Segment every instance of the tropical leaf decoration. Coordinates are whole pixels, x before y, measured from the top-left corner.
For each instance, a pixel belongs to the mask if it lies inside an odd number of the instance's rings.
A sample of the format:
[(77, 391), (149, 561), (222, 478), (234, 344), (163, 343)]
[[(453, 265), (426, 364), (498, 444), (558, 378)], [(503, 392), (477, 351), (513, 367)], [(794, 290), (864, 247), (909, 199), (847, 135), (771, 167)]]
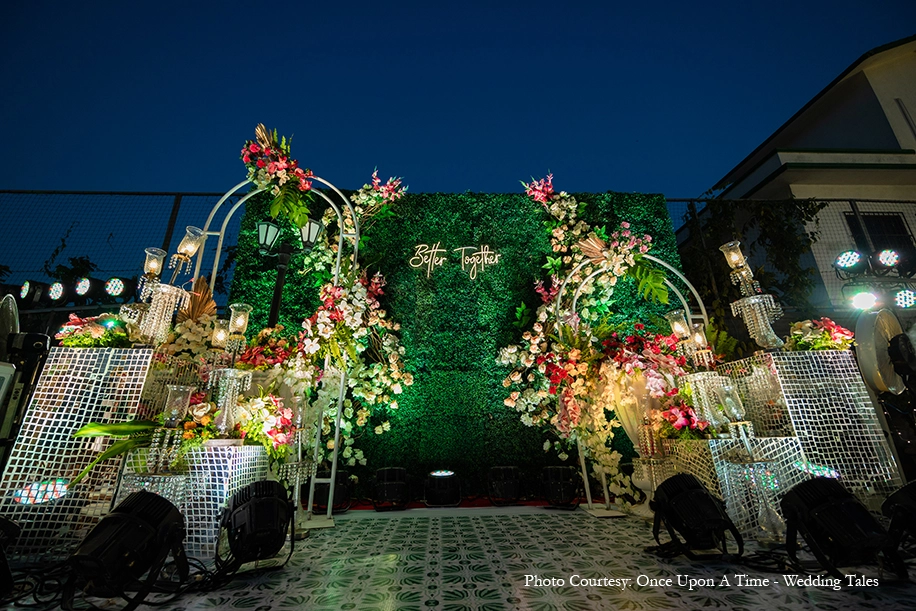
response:
[(205, 277), (201, 276), (194, 281), (191, 293), (191, 297), (188, 306), (178, 312), (176, 319), (176, 324), (189, 320), (198, 320), (201, 316), (206, 315), (216, 316), (217, 312), (216, 304), (213, 298), (211, 290)]
[(657, 267), (647, 264), (644, 260), (640, 260), (637, 264), (627, 270), (627, 274), (633, 278), (638, 282), (637, 290), (641, 296), (645, 299), (663, 304), (667, 304), (669, 299), (668, 292), (668, 287), (664, 283), (666, 278), (663, 270)]
[(153, 431), (162, 425), (152, 421), (131, 421), (120, 423), (89, 423), (74, 433), (74, 437), (126, 437), (115, 442), (105, 451), (100, 454), (84, 469), (69, 482), (71, 486), (77, 483), (89, 473), (100, 462), (125, 454), (136, 448), (148, 447), (151, 443)]

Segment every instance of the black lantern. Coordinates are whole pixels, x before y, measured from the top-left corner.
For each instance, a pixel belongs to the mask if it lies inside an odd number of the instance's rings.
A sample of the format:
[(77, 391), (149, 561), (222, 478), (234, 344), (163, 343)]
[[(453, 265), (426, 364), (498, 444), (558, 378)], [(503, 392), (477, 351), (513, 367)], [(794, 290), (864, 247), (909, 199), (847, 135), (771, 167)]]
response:
[(309, 218), (304, 226), (300, 228), (300, 234), (303, 245), (303, 251), (306, 252), (310, 251), (314, 246), (324, 229), (324, 225), (320, 221)]
[(262, 256), (270, 254), (280, 235), (280, 227), (269, 221), (259, 221), (257, 225), (259, 252)]

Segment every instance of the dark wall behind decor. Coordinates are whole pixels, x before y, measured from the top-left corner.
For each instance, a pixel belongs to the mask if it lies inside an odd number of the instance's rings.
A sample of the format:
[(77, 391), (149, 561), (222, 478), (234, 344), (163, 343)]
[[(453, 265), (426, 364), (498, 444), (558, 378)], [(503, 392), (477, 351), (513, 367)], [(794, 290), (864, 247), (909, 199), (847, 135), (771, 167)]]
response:
[[(545, 210), (521, 194), (407, 194), (396, 205), (394, 217), (375, 222), (360, 256), (361, 264), (372, 272), (381, 271), (387, 279), (385, 306), (392, 321), (400, 322), (407, 368), (415, 374), (415, 384), (398, 397), (399, 409), (391, 413), (391, 431), (376, 437), (369, 426), (356, 445), (366, 450), (369, 471), (386, 466), (404, 466), (419, 476), (431, 469), (454, 469), (482, 488), (489, 466), (518, 465), (533, 471), (542, 465), (559, 463), (556, 457), (543, 451), (543, 442), (552, 438), (542, 430), (523, 426), (516, 411), (502, 404), (508, 393), (501, 383), (509, 371), (495, 362), (500, 348), (518, 340), (523, 330), (515, 327), (515, 309), (524, 301), (533, 311), (541, 304), (532, 284), (547, 275), (542, 266), (550, 249)], [(611, 193), (575, 195), (587, 204), (580, 216), (594, 226), (606, 226), (610, 233), (623, 220), (631, 222), (633, 231), (653, 235), (653, 254), (679, 267), (671, 221), (662, 195)], [(266, 201), (260, 200), (249, 205), (241, 227), (231, 301), (245, 301), (255, 306), (250, 329), (265, 325), (276, 272), (271, 270), (272, 263), (257, 254), (255, 223), (266, 215)], [(297, 273), (302, 260), (294, 256), (285, 288), (281, 320), (295, 329), (317, 306), (315, 279)], [(638, 298), (628, 283), (618, 284), (613, 309), (620, 319), (650, 322), (674, 306), (647, 303)], [(473, 279), (461, 266), (456, 248), (486, 245), (501, 256), (498, 264), (486, 267)], [(437, 244), (446, 251), (446, 262), (429, 274), (408, 264), (419, 244)], [(629, 454), (629, 444), (624, 442), (619, 448)], [(570, 452), (569, 464), (575, 463), (575, 452)]]

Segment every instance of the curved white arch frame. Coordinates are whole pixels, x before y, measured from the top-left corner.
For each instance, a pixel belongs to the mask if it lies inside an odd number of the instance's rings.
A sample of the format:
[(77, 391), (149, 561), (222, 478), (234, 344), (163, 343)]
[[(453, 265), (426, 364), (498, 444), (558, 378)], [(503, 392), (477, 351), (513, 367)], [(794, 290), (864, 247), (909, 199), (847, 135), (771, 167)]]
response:
[[(696, 289), (682, 273), (668, 263), (649, 254), (643, 254), (642, 257), (664, 268), (674, 275), (684, 283), (698, 304), (699, 313), (695, 314), (683, 294), (667, 277), (663, 282), (675, 295), (682, 306), (690, 321), (701, 321), (708, 326), (709, 321), (705, 305)], [(581, 445), (577, 443), (581, 475), (585, 489), (588, 511), (598, 514), (600, 510), (596, 510), (593, 505), (589, 484), (584, 452)], [(572, 277), (592, 261), (585, 259), (568, 273), (557, 294), (555, 312), (558, 323), (561, 319), (561, 305), (562, 297)], [(593, 279), (607, 272), (607, 264), (603, 263), (593, 272), (580, 281), (574, 293), (571, 311), (576, 313), (578, 300), (585, 285)], [(605, 501), (605, 511), (610, 510), (609, 492), (606, 480), (602, 472), (601, 479)], [(562, 339), (562, 326), (558, 324), (557, 329), (558, 336)]]
[[(251, 190), (230, 208), (223, 221), (219, 231), (211, 231), (210, 227), (220, 207), (234, 194), (252, 181), (246, 179), (225, 193), (213, 207), (203, 228), (204, 240), (198, 251), (194, 272), (195, 279), (200, 273), (206, 239), (210, 236), (219, 236), (210, 279), (210, 287), (215, 285), (221, 253), (228, 225), (235, 212), (251, 197), (265, 190), (261, 188)], [(321, 183), (336, 193), (345, 204), (350, 213), (354, 227), (353, 232), (344, 233), (344, 215), (341, 208), (323, 191), (314, 190), (336, 213), (340, 229), (339, 233), (337, 254), (334, 267), (333, 280), (336, 285), (339, 280), (344, 242), (351, 239), (353, 251), (352, 260), (355, 267), (357, 263), (360, 237), (359, 222), (351, 202), (335, 185), (318, 176), (311, 176), (310, 180)], [(311, 520), (315, 487), (316, 483), (329, 483), (328, 504), (326, 518), (333, 525), (332, 518), (338, 460), (340, 432), (343, 409), (347, 385), (347, 369), (343, 366), (338, 397), (338, 407), (335, 422), (334, 445), (330, 478), (321, 478), (311, 477), (307, 514), (307, 519)], [(316, 428), (312, 463), (317, 464), (321, 439), (320, 420)], [(328, 365), (328, 357), (325, 361), (325, 369)], [(346, 354), (342, 356), (346, 364)]]

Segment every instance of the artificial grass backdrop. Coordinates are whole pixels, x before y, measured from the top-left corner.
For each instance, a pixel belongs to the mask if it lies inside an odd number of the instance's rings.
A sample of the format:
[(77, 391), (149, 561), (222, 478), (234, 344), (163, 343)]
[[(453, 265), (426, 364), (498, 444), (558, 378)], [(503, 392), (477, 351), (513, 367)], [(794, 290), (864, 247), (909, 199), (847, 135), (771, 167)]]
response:
[[(374, 222), (359, 256), (363, 267), (384, 273), (388, 282), (384, 304), (391, 320), (400, 322), (405, 361), (416, 382), (398, 398), (399, 409), (390, 413), (391, 431), (377, 437), (369, 426), (356, 444), (367, 453), (369, 471), (386, 466), (404, 466), (416, 475), (443, 468), (455, 470), (471, 481), (484, 482), (489, 466), (516, 465), (532, 469), (560, 461), (542, 450), (544, 439), (554, 439), (540, 429), (525, 427), (514, 409), (502, 404), (508, 393), (501, 383), (509, 372), (495, 362), (500, 348), (517, 341), (524, 330), (516, 327), (515, 309), (524, 301), (533, 311), (542, 303), (533, 288), (534, 281), (547, 278), (542, 266), (550, 249), (545, 210), (522, 194), (407, 194), (396, 204), (394, 216)], [(635, 232), (652, 234), (654, 255), (680, 268), (671, 222), (662, 195), (612, 193), (576, 194), (578, 201), (588, 203), (579, 216), (593, 226), (606, 226), (610, 233), (621, 221), (629, 221)], [(266, 200), (250, 201), (241, 225), (231, 299), (254, 304), (250, 329), (265, 326), (275, 279), (274, 263), (257, 254), (256, 222), (266, 217)], [(317, 307), (316, 278), (296, 272), (302, 268), (301, 255), (293, 257), (284, 294), (280, 321), (293, 329)], [(648, 322), (672, 307), (643, 302), (626, 283), (617, 287), (612, 308), (620, 319)], [(456, 248), (484, 245), (500, 254), (499, 263), (485, 268), (472, 281), (468, 270), (462, 270)], [(438, 244), (445, 250), (446, 262), (431, 272), (408, 265), (418, 244)]]

